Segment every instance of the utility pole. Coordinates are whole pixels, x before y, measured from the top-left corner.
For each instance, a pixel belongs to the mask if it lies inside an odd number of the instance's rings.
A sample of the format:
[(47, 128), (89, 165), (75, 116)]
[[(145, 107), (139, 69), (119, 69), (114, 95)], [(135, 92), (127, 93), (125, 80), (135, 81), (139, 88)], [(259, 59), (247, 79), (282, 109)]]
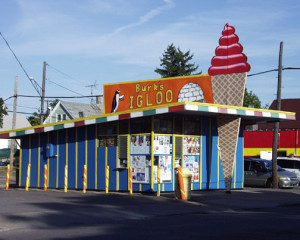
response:
[[(278, 179), (277, 160), (277, 151), (278, 137), (279, 125), (279, 121), (277, 122), (275, 122), (274, 127), (273, 146), (272, 151), (272, 162), (273, 184), (273, 188), (277, 189), (278, 187)], [(277, 97), (277, 103), (276, 110), (280, 110), (281, 108), (281, 95), (282, 75), (282, 58), (283, 46), (283, 42), (280, 42), (279, 60), (278, 73), (278, 78)]]
[[(14, 97), (13, 113), (12, 124), (12, 129), (15, 129), (16, 127), (16, 121), (17, 97), (18, 80), (18, 76), (16, 76), (15, 79)], [(11, 139), (10, 152), (10, 166), (11, 166), (10, 171), (11, 175), (13, 173), (13, 169), (14, 155), (15, 143), (15, 139)]]
[(40, 125), (43, 124), (44, 118), (44, 106), (45, 90), (46, 74), (46, 66), (47, 64), (44, 60), (43, 65), (43, 76), (42, 89), (41, 104), (41, 108), (40, 121)]

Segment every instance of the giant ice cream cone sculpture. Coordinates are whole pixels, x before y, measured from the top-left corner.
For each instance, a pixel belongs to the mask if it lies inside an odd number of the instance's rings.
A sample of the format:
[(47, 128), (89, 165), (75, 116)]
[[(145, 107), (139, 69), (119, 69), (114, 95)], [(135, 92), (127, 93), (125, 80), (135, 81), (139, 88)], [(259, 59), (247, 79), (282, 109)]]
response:
[[(235, 28), (226, 24), (222, 32), (222, 36), (219, 41), (219, 46), (215, 49), (216, 56), (214, 56), (211, 62), (212, 66), (209, 68), (208, 72), (211, 77), (212, 88), (213, 92), (214, 103), (218, 104), (236, 106), (242, 106), (243, 104), (247, 73), (250, 69), (250, 65), (248, 64), (246, 55), (242, 53), (243, 49), (242, 45), (238, 41), (238, 37), (235, 33)], [(217, 118), (219, 141), (219, 148), (223, 169), (226, 191), (230, 191), (234, 166), (240, 123), (240, 117), (233, 115), (223, 115), (219, 114)]]

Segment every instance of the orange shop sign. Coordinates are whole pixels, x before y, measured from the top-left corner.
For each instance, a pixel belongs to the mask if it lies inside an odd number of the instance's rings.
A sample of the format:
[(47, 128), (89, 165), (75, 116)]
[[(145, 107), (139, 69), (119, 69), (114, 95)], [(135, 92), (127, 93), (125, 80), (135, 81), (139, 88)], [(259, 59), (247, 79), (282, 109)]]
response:
[(121, 112), (168, 104), (179, 102), (191, 102), (195, 101), (209, 103), (213, 103), (213, 99), (210, 75), (194, 75), (183, 77), (165, 78), (150, 80), (109, 84), (104, 84), (103, 86), (105, 113)]

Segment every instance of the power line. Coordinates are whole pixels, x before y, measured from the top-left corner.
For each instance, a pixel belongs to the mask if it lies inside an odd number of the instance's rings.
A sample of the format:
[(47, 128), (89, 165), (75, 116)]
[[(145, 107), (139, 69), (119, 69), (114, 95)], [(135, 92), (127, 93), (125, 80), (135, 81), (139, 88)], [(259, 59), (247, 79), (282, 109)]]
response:
[[(57, 99), (64, 98), (84, 98), (99, 97), (103, 97), (103, 95), (90, 95), (88, 96), (72, 96), (68, 97), (64, 96), (46, 96), (44, 97), (48, 99), (51, 98), (59, 98)], [(18, 97), (22, 97), (35, 98), (40, 98), (40, 96), (26, 95), (18, 95)]]
[(48, 79), (47, 80), (47, 81), (52, 83), (64, 89), (79, 95), (82, 96), (83, 96), (83, 95), (74, 91), (63, 86)]
[(40, 89), (41, 91), (41, 88), (37, 82), (31, 77), (29, 77), (29, 76), (25, 69), (16, 55), (12, 49), (7, 41), (4, 37), (0, 31), (0, 34), (3, 39), (10, 50), (19, 64), (22, 69), (27, 77), (30, 81), (33, 86), (39, 95), (41, 96)]
[[(273, 69), (271, 70), (265, 71), (253, 74), (249, 74), (248, 77), (249, 77), (253, 76), (267, 73), (272, 72), (276, 71), (274, 72), (280, 71), (277, 69)], [(286, 67), (282, 68), (282, 70), (300, 70), (300, 68), (292, 67)]]

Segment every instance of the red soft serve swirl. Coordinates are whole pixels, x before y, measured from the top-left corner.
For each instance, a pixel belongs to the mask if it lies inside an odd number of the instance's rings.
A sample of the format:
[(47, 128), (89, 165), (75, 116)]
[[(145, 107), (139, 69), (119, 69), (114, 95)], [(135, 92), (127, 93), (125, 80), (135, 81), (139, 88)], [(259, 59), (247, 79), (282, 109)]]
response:
[(220, 45), (216, 48), (215, 52), (216, 56), (212, 57), (211, 66), (208, 71), (208, 74), (212, 76), (216, 75), (225, 74), (237, 73), (250, 72), (250, 66), (247, 62), (247, 58), (245, 54), (242, 53), (243, 49), (242, 44), (238, 43), (239, 39), (235, 32), (235, 28), (226, 24), (222, 32), (222, 36), (219, 40)]

